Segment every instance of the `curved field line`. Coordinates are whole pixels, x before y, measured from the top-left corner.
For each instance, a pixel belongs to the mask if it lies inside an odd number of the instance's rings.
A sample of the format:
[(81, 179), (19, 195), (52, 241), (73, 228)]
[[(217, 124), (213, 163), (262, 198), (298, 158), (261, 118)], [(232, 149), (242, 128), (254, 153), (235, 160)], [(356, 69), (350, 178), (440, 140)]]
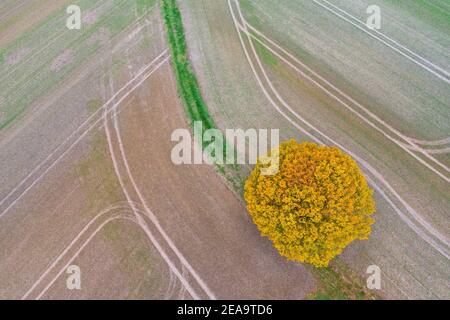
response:
[(75, 253), (69, 260), (60, 270), (55, 276), (46, 286), (39, 294), (36, 298), (36, 300), (38, 300), (42, 298), (42, 297), (54, 283), (60, 276), (70, 265), (78, 256), (83, 250), (97, 234), (99, 232), (108, 224), (116, 220), (122, 219), (131, 221), (135, 223), (137, 223), (135, 219), (130, 217), (118, 215), (118, 216), (113, 217), (109, 218), (100, 225), (89, 237), (80, 247)]
[[(405, 46), (401, 44), (397, 41), (379, 31), (375, 29), (374, 30), (370, 30), (382, 37), (391, 42), (412, 55), (426, 63), (437, 71), (443, 73), (446, 77), (450, 77), (450, 73), (444, 69), (429, 60), (422, 56), (414, 52)], [(365, 23), (349, 13), (335, 5), (326, 0), (322, 0), (330, 6), (333, 7), (361, 25), (366, 26), (366, 24)]]
[(450, 147), (445, 147), (445, 145), (441, 148), (437, 149), (433, 148), (425, 149), (413, 147), (406, 144), (399, 142), (406, 148), (408, 148), (413, 151), (422, 152), (422, 150), (431, 155), (434, 154), (446, 154), (450, 153)]
[[(126, 91), (116, 104), (116, 105), (123, 101), (128, 96), (148, 78), (155, 70), (150, 70), (158, 60), (167, 55), (168, 49), (166, 49), (160, 54), (154, 60), (142, 68), (135, 77), (126, 84), (118, 91), (100, 108), (90, 116), (68, 137), (36, 167), (6, 196), (0, 201), (0, 206), (2, 205), (37, 172), (45, 165), (50, 162), (52, 157), (67, 143), (73, 138), (80, 134), (78, 138), (70, 145), (52, 162), (48, 164), (48, 168), (33, 181), (24, 191), (19, 194), (9, 206), (0, 213), (0, 218), (2, 217), (39, 181), (71, 150), (102, 120), (101, 113), (104, 109), (107, 115), (114, 106), (107, 108), (122, 92)], [(83, 130), (86, 125), (97, 116), (101, 116), (96, 120), (87, 128)], [(143, 78), (135, 85), (128, 89), (128, 87), (140, 77)]]
[[(162, 227), (157, 218), (154, 214), (149, 208), (146, 202), (145, 198), (142, 194), (132, 174), (124, 148), (122, 140), (118, 123), (117, 117), (114, 117), (114, 128), (116, 133), (121, 156), (128, 177), (137, 195), (147, 214), (147, 216), (157, 229), (172, 250), (186, 269), (191, 273), (194, 278), (210, 299), (215, 300), (216, 298), (215, 294), (211, 290), (194, 269), (179, 250), (175, 244)], [(116, 173), (120, 176), (120, 172), (117, 169)], [(112, 148), (111, 150), (112, 154), (113, 152)]]
[[(287, 55), (324, 82), (340, 94), (363, 110), (371, 117), (386, 127), (401, 138), (408, 142), (411, 146), (407, 147), (401, 142), (387, 134), (384, 130), (380, 128), (365, 117), (340, 98), (335, 95), (322, 85), (299, 69), (299, 68), (285, 58), (279, 53), (250, 32), (249, 35), (291, 67), (304, 77), (320, 88), (328, 95), (337, 101), (377, 131), (396, 144), (427, 168), (431, 170), (441, 178), (450, 183), (450, 178), (446, 176), (413, 153), (412, 153), (410, 149), (419, 152), (448, 172), (450, 172), (450, 168), (429, 154), (423, 149), (411, 142), (410, 138), (404, 135), (394, 128), (379, 118), (369, 110), (350, 97), (325, 79), (323, 78), (297, 59), (253, 27), (246, 23), (244, 23), (248, 26), (256, 33), (281, 50)], [(239, 25), (239, 28), (243, 29), (243, 25)], [(246, 28), (243, 32), (249, 32)]]
[(450, 80), (446, 77), (437, 72), (428, 66), (408, 55), (399, 49), (390, 44), (385, 40), (378, 36), (369, 32), (364, 28), (352, 21), (348, 18), (339, 13), (327, 6), (321, 3), (316, 0), (312, 0), (313, 2), (322, 7), (328, 11), (339, 17), (357, 28), (367, 34), (394, 50), (414, 63), (420, 66), (424, 69), (428, 71), (442, 80), (448, 84), (450, 84)]
[[(119, 181), (121, 188), (131, 207), (134, 213), (139, 224), (152, 242), (158, 251), (169, 267), (181, 282), (186, 289), (195, 300), (199, 300), (201, 298), (199, 296), (191, 286), (186, 278), (182, 274), (171, 260), (162, 247), (158, 242), (146, 224), (144, 220), (138, 213), (137, 207), (134, 205), (130, 195), (128, 191), (125, 186), (123, 178), (120, 172), (118, 161), (115, 154), (110, 130), (107, 122), (107, 118), (104, 116), (105, 125), (104, 125), (111, 157), (116, 175)], [(113, 108), (114, 113), (116, 108), (119, 104), (118, 102)], [(164, 63), (168, 61), (168, 57), (165, 57)], [(153, 71), (155, 71), (163, 64), (161, 64)], [(144, 206), (145, 210), (148, 212), (148, 208)], [(181, 259), (179, 260), (183, 263)]]
[[(293, 115), (304, 123), (350, 155), (362, 165), (367, 170), (381, 182), (402, 204), (411, 215), (429, 232), (435, 237), (439, 239), (445, 246), (438, 244), (405, 215), (400, 210), (377, 184), (373, 180), (368, 179), (371, 184), (386, 200), (393, 208), (403, 221), (409, 226), (423, 239), (449, 260), (450, 256), (447, 249), (449, 245), (448, 240), (430, 225), (407, 203), (399, 195), (390, 185), (379, 172), (378, 172), (368, 163), (320, 131), (294, 111), (283, 99), (278, 93), (270, 81), (260, 61), (252, 42), (251, 38), (247, 32), (247, 36), (258, 63), (264, 75), (267, 82), (276, 96)], [(285, 118), (299, 130), (319, 144), (323, 144), (323, 142), (307, 131), (285, 114), (275, 102), (265, 88), (260, 77), (257, 72), (248, 51), (240, 31), (238, 22), (231, 3), (232, 0), (228, 0), (230, 10), (242, 47), (256, 79), (263, 92), (276, 110)], [(234, 0), (241, 18), (242, 16), (238, 1)]]
[[(270, 44), (270, 45), (266, 44), (252, 33), (249, 34), (262, 45), (278, 57), (284, 62), (303, 76), (313, 82), (329, 95), (348, 108), (352, 108), (344, 103), (338, 98), (336, 97), (321, 85), (306, 75), (278, 52), (276, 52), (276, 48), (279, 50), (298, 64), (304, 68), (338, 93), (368, 114), (372, 118), (390, 130), (404, 140), (408, 142), (407, 148), (422, 152), (428, 152), (428, 150), (420, 148), (415, 144), (422, 145), (444, 145), (450, 143), (450, 137), (444, 138), (445, 139), (431, 141), (421, 140), (403, 134), (398, 130), (396, 129), (348, 95), (335, 86), (330, 82), (311, 69), (292, 54), (258, 30), (246, 21), (244, 20), (247, 27), (251, 29), (254, 33), (262, 38)], [(239, 25), (240, 29), (245, 32), (244, 28), (240, 23)], [(368, 121), (364, 116), (358, 114), (363, 120)]]
[(439, 140), (432, 141), (420, 140), (411, 138), (411, 140), (418, 144), (424, 145), (427, 146), (431, 146), (446, 145), (450, 144), (450, 137)]
[[(74, 245), (84, 234), (95, 222), (104, 216), (110, 214), (114, 215), (116, 210), (121, 210), (125, 211), (130, 208), (129, 205), (115, 205), (103, 210), (87, 223), (82, 229), (75, 237), (65, 248), (51, 263), (47, 268), (24, 295), (22, 296), (21, 300), (27, 299), (32, 292), (48, 274), (59, 262), (67, 253)], [(123, 214), (120, 211), (119, 214)]]
[(430, 154), (446, 154), (450, 153), (450, 147), (446, 148), (440, 149), (429, 149), (426, 151)]

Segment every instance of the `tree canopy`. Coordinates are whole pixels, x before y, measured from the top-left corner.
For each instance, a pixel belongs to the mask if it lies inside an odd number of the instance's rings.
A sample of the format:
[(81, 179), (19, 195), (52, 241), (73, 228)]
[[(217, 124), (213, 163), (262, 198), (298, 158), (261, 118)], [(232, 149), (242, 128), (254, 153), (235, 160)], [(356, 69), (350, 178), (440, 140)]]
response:
[(245, 184), (245, 197), (248, 211), (262, 235), (269, 238), (281, 255), (291, 260), (308, 263), (318, 267), (326, 267), (332, 259), (354, 240), (368, 240), (374, 220), (370, 217), (375, 211), (373, 194), (357, 164), (351, 157), (335, 147), (321, 146), (309, 142), (297, 143), (294, 139), (281, 144), (275, 152), (279, 152), (279, 172), (274, 175), (262, 175), (261, 170), (264, 166), (263, 162), (258, 162)]

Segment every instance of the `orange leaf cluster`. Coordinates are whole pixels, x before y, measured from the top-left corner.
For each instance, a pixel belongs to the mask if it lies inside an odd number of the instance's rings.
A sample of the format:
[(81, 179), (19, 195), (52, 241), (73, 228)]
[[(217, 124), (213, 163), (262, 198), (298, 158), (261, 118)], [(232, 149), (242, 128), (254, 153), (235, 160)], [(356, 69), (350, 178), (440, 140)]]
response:
[(271, 176), (259, 174), (263, 165), (260, 161), (254, 169), (245, 184), (245, 199), (247, 203), (247, 209), (262, 235), (269, 238), (281, 255), (291, 260), (309, 263), (319, 267), (326, 267), (335, 256), (341, 253), (346, 246), (356, 239), (364, 240), (368, 239), (373, 221), (371, 216), (375, 211), (373, 194), (355, 161), (336, 147), (321, 146), (307, 142), (301, 143), (291, 140), (280, 145), (278, 150), (280, 158), (279, 173)]

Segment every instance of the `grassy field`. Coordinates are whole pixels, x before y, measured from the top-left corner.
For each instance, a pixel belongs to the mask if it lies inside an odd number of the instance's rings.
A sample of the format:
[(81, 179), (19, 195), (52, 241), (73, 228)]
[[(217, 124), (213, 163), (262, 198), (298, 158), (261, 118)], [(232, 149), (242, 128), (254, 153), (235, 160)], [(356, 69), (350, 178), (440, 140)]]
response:
[(155, 4), (157, 0), (121, 0), (93, 1), (81, 0), (71, 3), (80, 6), (84, 19), (81, 30), (69, 30), (64, 26), (67, 15), (64, 8), (59, 9), (44, 20), (22, 34), (16, 39), (0, 50), (0, 71), (1, 75), (0, 90), (2, 97), (0, 107), (0, 131), (10, 126), (41, 98), (56, 88), (60, 83), (74, 74), (95, 55), (99, 53), (124, 30), (144, 17), (148, 9)]

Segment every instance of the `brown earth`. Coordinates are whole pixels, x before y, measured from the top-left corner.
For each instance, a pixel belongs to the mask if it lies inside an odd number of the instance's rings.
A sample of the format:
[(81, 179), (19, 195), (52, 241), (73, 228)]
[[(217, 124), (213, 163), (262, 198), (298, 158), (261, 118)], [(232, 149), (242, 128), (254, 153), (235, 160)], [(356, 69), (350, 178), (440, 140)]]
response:
[[(126, 156), (132, 174), (147, 205), (157, 217), (162, 227), (215, 295), (222, 299), (260, 298), (289, 299), (302, 299), (313, 289), (313, 279), (301, 265), (286, 261), (278, 255), (267, 240), (260, 237), (256, 228), (252, 223), (240, 199), (233, 194), (211, 166), (203, 165), (174, 166), (169, 155), (174, 144), (169, 140), (173, 129), (188, 128), (183, 108), (178, 101), (171, 71), (168, 65), (164, 65), (153, 79), (131, 99), (121, 112), (119, 125)], [(133, 201), (139, 201), (135, 191)]]

